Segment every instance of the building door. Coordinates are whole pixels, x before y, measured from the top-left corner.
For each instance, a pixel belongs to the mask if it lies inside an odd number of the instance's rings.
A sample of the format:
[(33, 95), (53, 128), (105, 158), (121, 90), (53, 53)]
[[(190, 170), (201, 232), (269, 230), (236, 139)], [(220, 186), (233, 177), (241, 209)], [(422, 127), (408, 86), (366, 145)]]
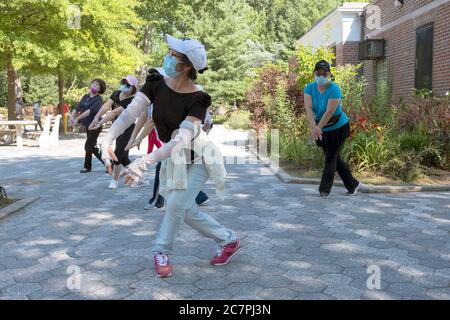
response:
[(416, 30), (416, 55), (415, 78), (415, 88), (419, 90), (422, 89), (427, 89), (432, 90), (432, 78), (433, 56), (433, 24), (421, 27)]

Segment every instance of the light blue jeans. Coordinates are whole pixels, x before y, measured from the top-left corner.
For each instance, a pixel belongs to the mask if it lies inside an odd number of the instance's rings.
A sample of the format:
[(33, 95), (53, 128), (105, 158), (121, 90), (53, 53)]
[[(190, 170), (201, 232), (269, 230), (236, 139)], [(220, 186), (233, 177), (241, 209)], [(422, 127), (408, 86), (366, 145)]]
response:
[(199, 210), (198, 206), (195, 201), (195, 199), (209, 177), (207, 170), (204, 164), (192, 164), (188, 166), (187, 175), (187, 182), (188, 188), (185, 190), (172, 190), (167, 194), (165, 206), (165, 215), (156, 240), (156, 243), (153, 249), (153, 254), (160, 253), (170, 254), (173, 249), (174, 242), (176, 234), (180, 226), (183, 221), (204, 236), (215, 240), (219, 245), (223, 246), (236, 240), (236, 235), (233, 231), (228, 229), (221, 225), (210, 216)]

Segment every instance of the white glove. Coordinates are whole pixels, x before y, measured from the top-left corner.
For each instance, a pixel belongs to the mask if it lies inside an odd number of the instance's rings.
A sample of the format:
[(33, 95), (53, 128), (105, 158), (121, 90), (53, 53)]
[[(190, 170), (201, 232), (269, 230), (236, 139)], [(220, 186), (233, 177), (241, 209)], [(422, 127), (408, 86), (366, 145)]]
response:
[(137, 182), (143, 179), (144, 175), (144, 171), (146, 171), (149, 166), (154, 164), (157, 162), (155, 157), (150, 154), (139, 158), (134, 161), (125, 169), (121, 172), (121, 176), (124, 176), (125, 184), (132, 186), (136, 185)]

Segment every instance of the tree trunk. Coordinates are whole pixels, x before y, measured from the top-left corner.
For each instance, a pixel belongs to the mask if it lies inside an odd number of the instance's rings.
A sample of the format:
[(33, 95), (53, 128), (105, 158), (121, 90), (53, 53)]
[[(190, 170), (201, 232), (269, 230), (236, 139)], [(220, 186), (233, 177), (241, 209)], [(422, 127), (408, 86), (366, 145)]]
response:
[(16, 120), (16, 97), (15, 76), (15, 72), (14, 67), (12, 63), (12, 54), (8, 54), (7, 57), (7, 100), (8, 116), (8, 120)]
[(58, 70), (58, 93), (59, 101), (57, 111), (58, 114), (62, 115), (62, 125), (59, 126), (60, 130), (61, 133), (65, 133), (65, 129), (64, 122), (65, 121), (64, 116), (64, 76), (63, 71), (61, 67), (59, 67)]

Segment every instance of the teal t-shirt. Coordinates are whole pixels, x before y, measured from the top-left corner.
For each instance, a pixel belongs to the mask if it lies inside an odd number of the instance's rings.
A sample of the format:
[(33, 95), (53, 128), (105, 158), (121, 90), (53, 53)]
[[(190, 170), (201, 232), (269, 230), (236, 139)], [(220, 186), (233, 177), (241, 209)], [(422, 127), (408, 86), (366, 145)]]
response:
[[(307, 85), (304, 90), (304, 93), (311, 95), (312, 99), (312, 104), (314, 116), (316, 120), (320, 120), (325, 112), (327, 108), (329, 99), (342, 99), (342, 95), (341, 91), (339, 87), (335, 82), (331, 82), (327, 88), (323, 93), (320, 93), (316, 81)], [(341, 103), (340, 101), (333, 116), (341, 115), (339, 121), (335, 124), (329, 127), (323, 128), (322, 131), (329, 131), (334, 130), (343, 126), (349, 122), (347, 115), (343, 112)]]

